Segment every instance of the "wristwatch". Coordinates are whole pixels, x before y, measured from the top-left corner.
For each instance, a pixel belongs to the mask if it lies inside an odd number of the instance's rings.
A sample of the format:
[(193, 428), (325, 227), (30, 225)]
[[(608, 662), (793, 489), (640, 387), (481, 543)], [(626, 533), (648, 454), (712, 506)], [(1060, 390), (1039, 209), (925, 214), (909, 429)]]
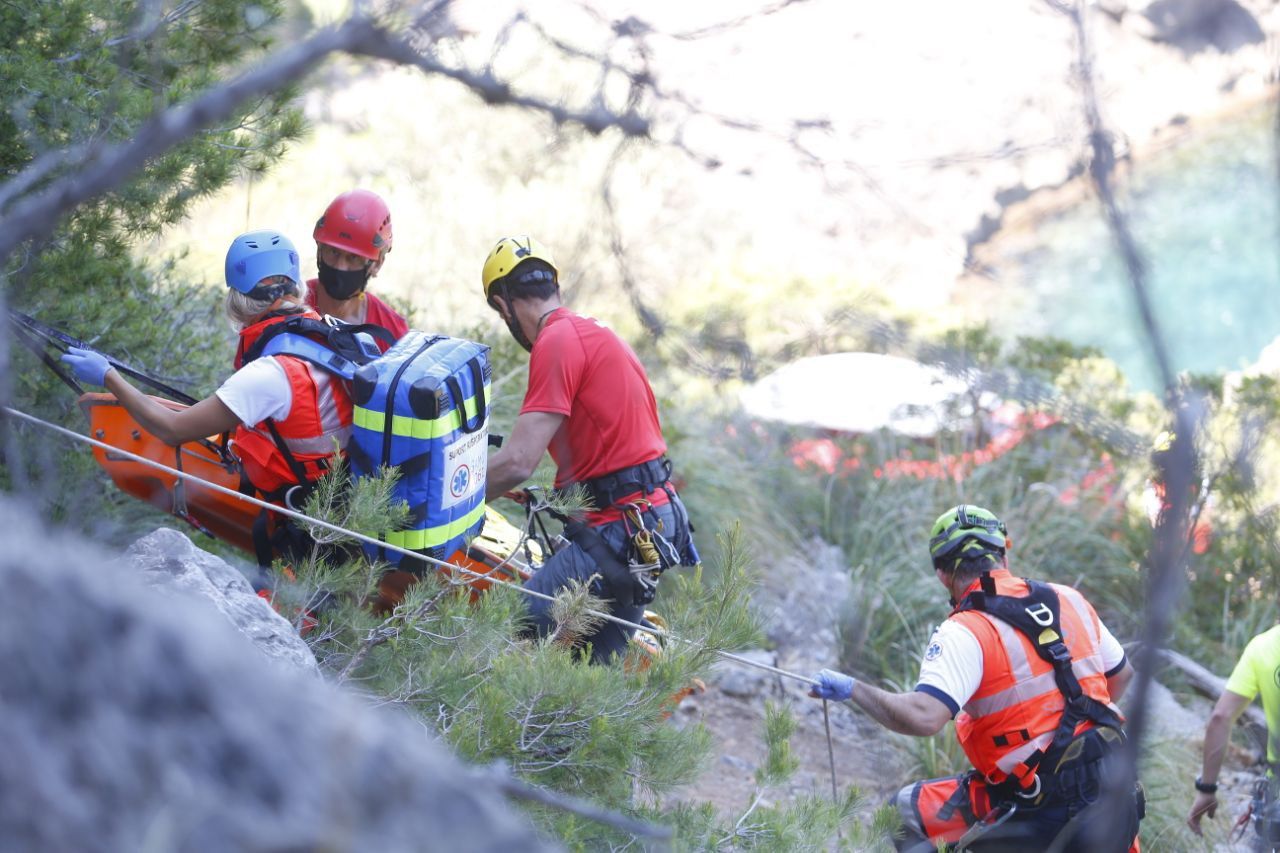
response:
[(1198, 792), (1210, 794), (1216, 794), (1218, 790), (1218, 783), (1203, 783), (1199, 774), (1195, 779), (1194, 787)]

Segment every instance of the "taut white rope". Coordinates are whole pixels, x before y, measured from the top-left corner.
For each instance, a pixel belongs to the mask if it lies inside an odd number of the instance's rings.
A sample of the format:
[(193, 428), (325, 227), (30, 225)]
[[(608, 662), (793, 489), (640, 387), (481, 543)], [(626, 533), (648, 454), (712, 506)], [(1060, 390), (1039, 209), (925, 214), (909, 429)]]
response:
[[(555, 601), (554, 597), (505, 580), (386, 543), (375, 538), (304, 514), (216, 484), (192, 474), (105, 443), (7, 406), (2, 409), (7, 414), (77, 441), (83, 442), (165, 472), (177, 478), (199, 483), (206, 488), (244, 502), (384, 548), (389, 551), (413, 557), (449, 570), (517, 590), (522, 594), (548, 601)], [(811, 678), (721, 650), (715, 650), (719, 657), (746, 666), (762, 670), (809, 685), (816, 684)], [(624, 627), (644, 631), (671, 641), (697, 645), (696, 641), (685, 639), (657, 627), (637, 624), (606, 613), (590, 610), (589, 614)]]

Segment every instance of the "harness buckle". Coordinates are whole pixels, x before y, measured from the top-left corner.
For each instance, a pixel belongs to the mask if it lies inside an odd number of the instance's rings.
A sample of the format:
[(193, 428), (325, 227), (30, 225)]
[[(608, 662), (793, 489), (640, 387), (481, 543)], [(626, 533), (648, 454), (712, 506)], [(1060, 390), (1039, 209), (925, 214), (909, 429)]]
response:
[(1065, 663), (1069, 664), (1072, 660), (1070, 652), (1065, 643), (1059, 639), (1045, 647), (1055, 663)]
[(955, 844), (955, 851), (964, 851), (975, 842), (990, 832), (1001, 826), (1014, 816), (1018, 809), (1017, 803), (1010, 801), (1005, 801), (988, 812), (984, 818), (970, 826), (968, 830), (961, 836)]
[[(301, 512), (303, 509), (295, 504), (295, 494), (307, 487), (300, 484), (289, 487), (285, 492), (282, 501), (286, 507), (295, 511)], [(305, 500), (306, 495), (304, 493), (301, 500)]]
[(1033, 775), (1034, 785), (1030, 791), (1017, 790), (1014, 792), (1017, 797), (1024, 799), (1033, 800), (1040, 795), (1042, 788), (1042, 780), (1038, 773)]

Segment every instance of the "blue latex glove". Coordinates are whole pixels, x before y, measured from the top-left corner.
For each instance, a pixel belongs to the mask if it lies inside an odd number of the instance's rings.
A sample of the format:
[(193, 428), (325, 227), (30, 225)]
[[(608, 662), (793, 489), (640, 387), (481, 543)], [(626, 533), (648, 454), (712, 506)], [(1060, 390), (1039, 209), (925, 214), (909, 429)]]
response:
[(850, 700), (856, 679), (852, 677), (832, 670), (822, 669), (812, 680), (817, 683), (811, 687), (810, 696), (827, 700), (838, 701)]
[(60, 357), (60, 360), (70, 366), (77, 379), (86, 384), (103, 386), (106, 373), (111, 367), (106, 357), (92, 350), (72, 347)]

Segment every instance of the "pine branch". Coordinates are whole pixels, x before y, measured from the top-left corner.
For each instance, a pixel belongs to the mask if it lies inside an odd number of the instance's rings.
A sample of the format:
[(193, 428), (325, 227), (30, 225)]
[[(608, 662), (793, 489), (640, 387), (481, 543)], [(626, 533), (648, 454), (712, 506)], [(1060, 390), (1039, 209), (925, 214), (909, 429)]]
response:
[(440, 590), (437, 594), (409, 612), (402, 612), (400, 607), (379, 625), (369, 630), (361, 644), (336, 677), (337, 683), (343, 683), (359, 668), (376, 648), (401, 635), (406, 628), (426, 617), (452, 589), (446, 586)]
[[(323, 29), (308, 39), (274, 54), (234, 80), (209, 90), (195, 100), (160, 112), (139, 128), (129, 141), (110, 146), (96, 146), (84, 158), (83, 167), (60, 178), (38, 194), (23, 199), (10, 208), (5, 218), (14, 225), (0, 236), (0, 260), (4, 260), (18, 243), (52, 229), (63, 213), (120, 185), (141, 169), (149, 159), (159, 156), (202, 129), (229, 117), (240, 103), (298, 79), (331, 52), (348, 48), (372, 37), (377, 30), (370, 19), (350, 19), (338, 27)], [(24, 171), (12, 180), (25, 180)]]
[(556, 627), (549, 637), (550, 642), (571, 646), (578, 638), (590, 636), (602, 625), (604, 620), (597, 614), (610, 612), (608, 602), (592, 594), (589, 582), (570, 581), (556, 596), (551, 608), (551, 618)]
[(89, 144), (81, 143), (61, 149), (45, 152), (28, 164), (24, 170), (0, 186), (0, 211), (12, 200), (26, 193), (35, 185), (66, 164), (78, 161), (86, 157), (93, 148)]

